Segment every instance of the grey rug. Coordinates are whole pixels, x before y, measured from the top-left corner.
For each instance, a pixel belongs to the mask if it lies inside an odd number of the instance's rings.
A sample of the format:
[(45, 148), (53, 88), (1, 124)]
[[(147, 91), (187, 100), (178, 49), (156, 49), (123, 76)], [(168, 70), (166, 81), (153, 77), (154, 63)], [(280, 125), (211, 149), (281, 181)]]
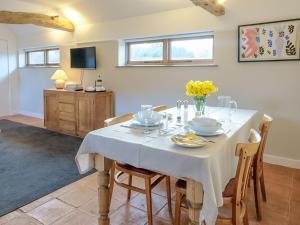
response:
[(41, 128), (26, 125), (6, 120), (0, 120), (0, 211), (0, 216), (4, 215), (35, 200), (48, 194), (56, 190), (81, 178), (74, 160), (76, 154), (83, 139), (54, 132)]

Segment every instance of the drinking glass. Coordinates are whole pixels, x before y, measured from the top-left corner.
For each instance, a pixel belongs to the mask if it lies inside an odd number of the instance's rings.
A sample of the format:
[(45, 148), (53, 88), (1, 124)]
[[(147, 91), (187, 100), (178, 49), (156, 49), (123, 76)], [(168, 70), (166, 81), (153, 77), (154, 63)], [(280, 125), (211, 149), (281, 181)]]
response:
[(141, 105), (141, 112), (145, 112), (151, 110), (152, 110), (153, 106), (152, 108), (152, 105)]
[(164, 112), (162, 117), (159, 129), (159, 133), (160, 135), (164, 135), (168, 133), (169, 117), (168, 113)]
[(238, 106), (236, 101), (232, 100), (232, 97), (230, 96), (218, 96), (218, 107), (220, 107), (220, 113), (219, 118), (221, 122), (231, 122), (232, 116), (233, 113), (237, 111)]
[(148, 127), (150, 122), (152, 121), (153, 117), (153, 109), (152, 105), (141, 105), (141, 113), (140, 111), (141, 118), (144, 124), (143, 124), (145, 127), (145, 129), (143, 133), (145, 134), (149, 134), (151, 131)]

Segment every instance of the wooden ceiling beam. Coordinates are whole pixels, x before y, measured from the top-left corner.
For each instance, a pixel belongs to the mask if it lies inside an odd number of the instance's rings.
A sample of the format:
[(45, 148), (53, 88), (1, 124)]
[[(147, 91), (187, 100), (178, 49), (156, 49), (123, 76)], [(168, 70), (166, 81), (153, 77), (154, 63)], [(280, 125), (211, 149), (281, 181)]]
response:
[(220, 16), (225, 15), (225, 10), (224, 6), (220, 5), (216, 0), (190, 0), (197, 6), (199, 6), (203, 8), (211, 13), (216, 16)]
[(57, 16), (50, 16), (42, 14), (37, 13), (19, 12), (4, 11), (0, 11), (0, 23), (11, 24), (30, 24), (61, 30), (65, 31), (72, 32), (75, 30), (74, 24), (70, 21), (67, 19)]

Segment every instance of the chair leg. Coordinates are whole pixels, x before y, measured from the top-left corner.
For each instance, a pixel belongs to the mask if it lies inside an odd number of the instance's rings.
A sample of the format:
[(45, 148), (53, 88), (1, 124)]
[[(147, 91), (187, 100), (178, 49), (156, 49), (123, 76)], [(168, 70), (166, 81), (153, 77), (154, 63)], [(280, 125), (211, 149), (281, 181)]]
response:
[(248, 180), (248, 188), (252, 187), (251, 186), (251, 181), (253, 177), (253, 173), (252, 170), (253, 172), (252, 168), (249, 173), (250, 173)]
[(151, 178), (145, 178), (145, 187), (146, 195), (147, 209), (148, 221), (148, 225), (153, 225), (152, 210), (152, 205), (151, 188)]
[(110, 206), (111, 202), (113, 192), (114, 184), (115, 168), (115, 162), (113, 162), (112, 165), (110, 172), (110, 178), (109, 193), (109, 204)]
[(255, 173), (254, 180), (254, 191), (255, 199), (255, 203), (257, 218), (258, 221), (261, 221), (262, 218), (261, 213), (260, 196), (260, 184), (259, 179), (256, 175)]
[(262, 196), (263, 201), (266, 202), (267, 201), (266, 192), (265, 184), (264, 179), (264, 173), (262, 172), (260, 179), (260, 184), (261, 188)]
[[(128, 185), (131, 186), (132, 186), (132, 175), (129, 174), (128, 177)], [(127, 196), (127, 200), (129, 201), (131, 197), (131, 191), (132, 190), (128, 189)]]
[(243, 225), (249, 225), (248, 213), (248, 209), (246, 208), (245, 214), (243, 220)]
[(172, 221), (173, 221), (172, 205), (171, 200), (171, 186), (170, 177), (168, 176), (166, 176), (166, 183), (167, 197), (168, 205), (169, 215)]
[(175, 224), (173, 225), (180, 225), (181, 217), (181, 205), (182, 197), (182, 193), (178, 192), (176, 192), (176, 196), (175, 211)]

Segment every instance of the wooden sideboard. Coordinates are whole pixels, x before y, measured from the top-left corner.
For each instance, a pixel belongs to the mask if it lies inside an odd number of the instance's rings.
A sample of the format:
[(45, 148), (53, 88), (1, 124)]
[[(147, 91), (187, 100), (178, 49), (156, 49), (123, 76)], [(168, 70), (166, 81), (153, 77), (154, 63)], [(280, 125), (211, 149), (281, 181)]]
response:
[(113, 92), (94, 92), (90, 93), (82, 91), (71, 92), (64, 90), (49, 89), (44, 91), (44, 124), (47, 129), (69, 134), (83, 137), (90, 131), (103, 127), (105, 119), (113, 117), (114, 113), (113, 106)]

